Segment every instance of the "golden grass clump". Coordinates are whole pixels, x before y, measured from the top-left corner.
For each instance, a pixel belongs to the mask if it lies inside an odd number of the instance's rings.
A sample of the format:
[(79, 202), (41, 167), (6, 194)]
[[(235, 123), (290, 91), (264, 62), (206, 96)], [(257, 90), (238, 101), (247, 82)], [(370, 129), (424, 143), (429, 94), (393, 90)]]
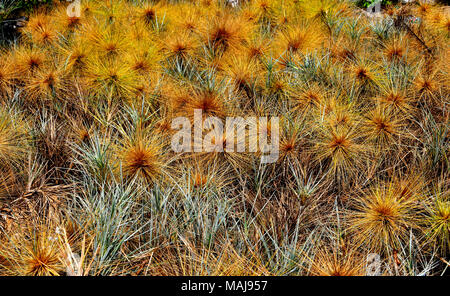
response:
[(160, 179), (164, 165), (162, 155), (163, 153), (161, 145), (147, 136), (137, 135), (135, 139), (126, 140), (128, 141), (123, 144), (119, 151), (121, 163), (121, 168), (125, 176), (131, 178), (138, 177), (148, 182), (156, 182)]
[(32, 43), (42, 46), (53, 44), (57, 39), (57, 29), (54, 24), (51, 20), (50, 16), (44, 13), (38, 13), (30, 18), (27, 24), (23, 29), (23, 33), (29, 38)]
[(288, 27), (285, 31), (281, 32), (274, 42), (274, 48), (278, 49), (278, 54), (282, 55), (283, 54), (304, 54), (319, 49), (322, 44), (321, 36), (318, 31), (311, 30), (311, 26), (307, 24), (297, 27)]
[(29, 137), (26, 124), (19, 114), (14, 114), (3, 108), (0, 111), (0, 158), (1, 166), (4, 167), (18, 162), (24, 157), (27, 150), (28, 141)]
[(0, 97), (2, 97), (8, 95), (14, 85), (14, 80), (16, 77), (15, 72), (16, 74), (16, 69), (13, 68), (13, 64), (11, 61), (10, 57), (7, 57), (5, 53), (1, 53), (0, 56)]
[(112, 99), (110, 98), (130, 99), (133, 97), (136, 91), (137, 75), (130, 66), (125, 66), (121, 63), (115, 62), (106, 62), (94, 57), (89, 61), (86, 80), (90, 88), (93, 92), (93, 94), (97, 94), (101, 95), (105, 98)]
[(380, 104), (384, 108), (392, 110), (394, 113), (403, 115), (408, 116), (414, 114), (414, 101), (411, 94), (407, 94), (404, 90), (398, 87), (391, 86), (383, 87), (382, 85), (380, 94), (375, 98), (376, 104)]
[(220, 14), (213, 18), (208, 24), (205, 32), (203, 33), (204, 37), (204, 44), (210, 48), (216, 53), (220, 54), (228, 50), (238, 50), (246, 39), (248, 35), (252, 30), (252, 24), (241, 18), (230, 15), (225, 13), (226, 14)]
[(312, 84), (311, 86), (307, 86), (297, 92), (291, 97), (293, 101), (294, 105), (294, 110), (311, 110), (311, 108), (319, 109), (324, 105), (327, 98), (327, 92), (324, 88), (319, 86), (316, 84)]
[(444, 191), (443, 189), (439, 189), (435, 191), (435, 195), (431, 203), (427, 208), (426, 213), (427, 218), (426, 219), (425, 228), (424, 232), (426, 241), (439, 249), (440, 254), (446, 254), (450, 249), (450, 201), (448, 195), (448, 191)]
[(349, 180), (357, 174), (358, 168), (361, 168), (367, 158), (370, 147), (363, 142), (362, 143), (363, 137), (356, 127), (337, 127), (329, 126), (325, 124), (319, 129), (317, 137), (314, 141), (313, 152), (315, 160), (326, 165), (332, 176), (336, 177), (339, 183)]
[(389, 148), (387, 147), (392, 147), (393, 142), (397, 141), (401, 141), (406, 136), (404, 132), (404, 123), (394, 115), (393, 116), (392, 112), (381, 107), (376, 107), (375, 109), (369, 112), (366, 116), (365, 124), (364, 124), (366, 132), (366, 138), (368, 141), (372, 141), (374, 146), (378, 149), (384, 150)]
[(349, 73), (350, 75), (358, 86), (367, 87), (373, 87), (377, 86), (380, 82), (380, 76), (379, 69), (373, 62), (369, 62), (360, 60), (352, 64), (349, 68)]
[(237, 58), (236, 56), (232, 56), (229, 60), (225, 61), (223, 66), (221, 68), (226, 78), (231, 78), (232, 82), (237, 90), (245, 91), (250, 89), (256, 85), (258, 85), (258, 78), (260, 77), (261, 69), (260, 65), (253, 60), (250, 60), (245, 57), (241, 58)]
[(14, 53), (14, 65), (18, 72), (20, 79), (24, 79), (33, 75), (40, 69), (44, 68), (48, 62), (48, 58), (45, 51), (37, 48), (27, 47), (22, 47), (17, 49)]
[(227, 113), (226, 104), (225, 98), (220, 94), (215, 91), (207, 90), (202, 90), (198, 91), (194, 90), (191, 95), (184, 109), (184, 114), (190, 117), (194, 116), (195, 110), (201, 110), (202, 114), (204, 118), (211, 116), (216, 116), (221, 118), (225, 117)]
[(359, 255), (340, 250), (335, 250), (331, 251), (327, 250), (320, 250), (315, 256), (313, 262), (313, 267), (311, 271), (311, 275), (316, 276), (365, 276), (365, 271), (364, 261)]
[[(361, 195), (354, 198), (355, 205), (353, 210), (349, 213), (349, 227), (355, 236), (355, 242), (359, 242), (368, 247), (370, 251), (391, 253), (396, 250), (398, 251), (403, 242), (409, 238), (410, 231), (419, 228), (420, 198), (424, 197), (420, 191), (422, 185), (419, 179), (412, 178), (413, 183), (408, 183), (408, 186), (414, 185), (414, 187), (402, 186), (402, 180), (394, 180), (385, 183), (381, 182), (372, 186), (373, 187)], [(409, 190), (413, 191), (409, 194)]]
[(46, 226), (42, 225), (38, 227), (34, 225), (29, 225), (21, 226), (17, 225), (11, 233), (2, 233), (3, 236), (8, 236), (1, 239), (5, 244), (1, 245), (0, 254), (4, 259), (3, 267), (8, 275), (21, 276), (55, 276), (62, 275), (64, 271), (62, 260), (61, 248), (58, 236), (54, 231), (54, 229), (50, 229)]
[(75, 42), (60, 46), (58, 49), (59, 50), (59, 54), (65, 57), (64, 65), (68, 75), (75, 76), (73, 77), (78, 77), (83, 74), (87, 67), (87, 65), (91, 52), (86, 44), (80, 41), (79, 39), (75, 38)]
[(67, 86), (66, 77), (64, 77), (65, 73), (54, 69), (42, 69), (37, 72), (34, 77), (31, 78), (25, 83), (24, 88), (28, 100), (33, 101), (40, 99), (44, 100), (63, 96), (67, 90)]

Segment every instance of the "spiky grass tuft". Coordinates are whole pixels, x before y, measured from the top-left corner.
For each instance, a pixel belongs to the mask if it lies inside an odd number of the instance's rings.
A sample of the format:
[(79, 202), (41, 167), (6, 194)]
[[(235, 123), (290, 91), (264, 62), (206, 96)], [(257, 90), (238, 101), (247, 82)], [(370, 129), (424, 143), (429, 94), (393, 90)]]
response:
[[(403, 242), (409, 239), (410, 231), (419, 228), (418, 220), (420, 211), (419, 200), (422, 196), (419, 191), (414, 191), (412, 195), (405, 194), (406, 187), (399, 191), (399, 180), (395, 180), (385, 183), (381, 182), (372, 186), (368, 191), (355, 198), (355, 209), (349, 213), (349, 227), (355, 236), (355, 240), (375, 252), (386, 252), (392, 255), (395, 250), (399, 250)], [(415, 187), (420, 190), (420, 185)]]

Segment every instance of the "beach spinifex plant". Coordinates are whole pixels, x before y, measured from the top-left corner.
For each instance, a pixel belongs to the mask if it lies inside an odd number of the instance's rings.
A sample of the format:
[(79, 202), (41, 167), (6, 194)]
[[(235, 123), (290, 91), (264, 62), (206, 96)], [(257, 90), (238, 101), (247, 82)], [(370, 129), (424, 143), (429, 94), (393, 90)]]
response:
[(325, 123), (321, 125), (313, 142), (313, 152), (315, 161), (325, 166), (329, 171), (328, 177), (332, 178), (341, 185), (347, 184), (357, 175), (357, 171), (363, 167), (370, 151), (371, 147), (363, 142), (364, 138), (357, 126), (345, 127), (337, 127), (331, 126)]
[(360, 255), (351, 250), (325, 250), (321, 249), (316, 253), (312, 264), (311, 275), (318, 276), (362, 276), (366, 275), (366, 271), (364, 269), (365, 260), (361, 260)]
[(449, 236), (450, 230), (450, 223), (449, 219), (450, 215), (450, 204), (448, 198), (438, 196), (432, 203), (428, 209), (428, 213), (426, 221), (426, 229), (425, 231), (426, 239), (439, 249), (442, 254), (446, 254), (449, 250), (450, 246), (450, 240)]
[(1, 167), (4, 168), (16, 164), (25, 158), (30, 137), (27, 125), (20, 114), (14, 114), (14, 111), (8, 110), (5, 108), (0, 108), (0, 155)]
[[(381, 274), (439, 274), (449, 260), (448, 199), (449, 160), (448, 11), (439, 6), (423, 2), (384, 8), (381, 19), (362, 14), (352, 1), (331, 0), (311, 1), (247, 0), (233, 4), (228, 1), (139, 1), (81, 0), (79, 15), (67, 13), (67, 2), (52, 1), (52, 5), (29, 13), (28, 20), (19, 30), (22, 36), (0, 51), (0, 274), (60, 275), (68, 273), (99, 275), (137, 274), (154, 275), (364, 275), (364, 265), (369, 253), (378, 253), (385, 269)], [(249, 147), (262, 141), (253, 129), (271, 136), (274, 116), (279, 117), (279, 147), (275, 163), (261, 163), (262, 151), (250, 152)], [(192, 151), (175, 152), (170, 145), (177, 130), (171, 125), (178, 116), (186, 119)], [(229, 133), (210, 134), (214, 127), (204, 120), (212, 117), (245, 119), (235, 130), (246, 135), (232, 139)], [(201, 110), (202, 139), (207, 138), (214, 149), (207, 151), (191, 137)], [(32, 236), (19, 222), (29, 217), (30, 228), (42, 229), (40, 236)], [(247, 123), (248, 117), (268, 117), (268, 122)], [(64, 228), (53, 241), (53, 226)], [(237, 146), (246, 147), (245, 152), (237, 151)], [(226, 149), (233, 142), (236, 149)]]
[(369, 250), (391, 254), (401, 248), (409, 238), (410, 232), (419, 228), (420, 214), (423, 208), (420, 201), (425, 199), (420, 179), (414, 178), (404, 181), (401, 179), (396, 179), (386, 182), (380, 182), (375, 184), (363, 194), (354, 197), (355, 207), (349, 214), (349, 229), (355, 234), (355, 240), (366, 246)]
[(45, 67), (49, 61), (45, 51), (37, 47), (27, 46), (19, 47), (14, 53), (14, 66), (17, 70), (21, 80), (26, 82), (26, 79), (33, 76), (36, 72), (36, 71)]
[(122, 167), (125, 175), (132, 177), (138, 176), (150, 181), (156, 181), (159, 177), (161, 173), (162, 161), (159, 159), (162, 152), (158, 144), (152, 142), (138, 135), (136, 139), (133, 139), (131, 143), (127, 143), (123, 149), (121, 158), (122, 160)]
[(14, 86), (13, 79), (17, 77), (15, 77), (16, 70), (12, 67), (12, 62), (9, 56), (8, 58), (6, 53), (1, 53), (0, 72), (0, 95), (2, 99), (4, 95), (6, 97), (9, 93), (10, 95), (11, 88)]
[(385, 150), (396, 147), (394, 143), (396, 142), (400, 143), (403, 138), (406, 137), (404, 130), (404, 124), (401, 119), (397, 118), (389, 109), (385, 109), (377, 106), (374, 110), (369, 111), (366, 116), (366, 119), (364, 124), (366, 133), (366, 139), (372, 142), (373, 147), (378, 150)]
[(11, 233), (2, 233), (3, 239), (3, 243), (0, 251), (0, 255), (3, 259), (1, 265), (4, 274), (16, 276), (57, 276), (64, 271), (60, 243), (57, 236), (54, 232), (56, 226), (50, 227), (47, 225), (39, 225), (40, 221), (25, 225), (15, 225)]

